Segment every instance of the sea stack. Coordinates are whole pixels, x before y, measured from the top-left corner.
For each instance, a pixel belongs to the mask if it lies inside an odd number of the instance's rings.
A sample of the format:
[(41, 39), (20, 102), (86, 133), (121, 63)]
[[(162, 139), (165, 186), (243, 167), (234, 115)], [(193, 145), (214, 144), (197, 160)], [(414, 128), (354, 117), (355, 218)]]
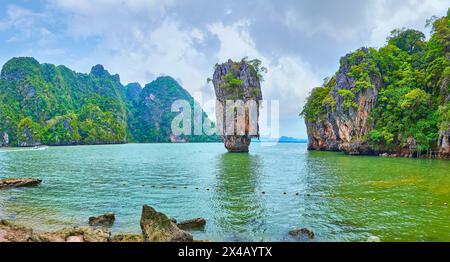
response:
[(253, 137), (259, 137), (259, 127), (258, 123), (259, 117), (259, 105), (262, 98), (262, 94), (260, 85), (261, 77), (261, 72), (266, 72), (265, 68), (260, 68), (261, 62), (258, 60), (251, 60), (243, 59), (239, 62), (229, 60), (225, 63), (221, 64), (216, 64), (212, 81), (214, 86), (216, 98), (216, 121), (217, 127), (226, 148), (230, 152), (248, 152), (250, 143)]

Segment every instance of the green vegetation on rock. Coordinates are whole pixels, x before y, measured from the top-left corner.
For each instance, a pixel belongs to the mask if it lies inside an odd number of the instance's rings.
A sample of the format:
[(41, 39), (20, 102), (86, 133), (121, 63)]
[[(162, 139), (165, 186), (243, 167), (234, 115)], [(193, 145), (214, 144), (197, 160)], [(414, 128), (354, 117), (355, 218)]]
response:
[[(171, 137), (171, 122), (180, 112), (172, 112), (171, 109), (173, 103), (178, 100), (183, 100), (189, 103), (191, 110), (191, 119), (195, 119), (194, 105), (201, 111), (197, 113), (201, 115), (203, 120), (209, 119), (200, 106), (189, 93), (189, 92), (180, 86), (172, 77), (165, 76), (159, 77), (154, 81), (146, 85), (134, 100), (128, 101), (129, 115), (128, 120), (130, 141), (139, 142), (170, 142), (174, 140), (180, 141), (201, 142), (209, 142), (220, 141), (220, 137), (216, 136), (208, 136), (203, 133), (200, 135), (182, 135), (178, 137)], [(191, 134), (194, 134), (194, 121), (191, 121)]]
[(358, 106), (354, 101), (355, 95), (351, 90), (343, 89), (339, 90), (338, 89), (338, 94), (344, 99), (343, 106), (344, 110), (347, 110), (351, 108), (357, 108)]
[[(375, 149), (394, 150), (401, 148), (408, 148), (417, 152), (422, 152), (436, 148), (443, 143), (438, 141), (440, 132), (450, 133), (450, 86), (450, 24), (448, 11), (447, 16), (432, 21), (432, 33), (430, 38), (427, 42), (423, 33), (412, 29), (399, 29), (392, 31), (385, 46), (377, 50), (372, 48), (362, 48), (342, 58), (340, 62), (340, 69), (333, 78), (340, 77), (341, 81), (337, 83), (328, 81), (323, 86), (313, 89), (302, 112), (307, 122), (312, 123), (318, 123), (324, 119), (328, 113), (333, 112), (338, 109), (347, 111), (348, 117), (344, 118), (340, 115), (331, 116), (342, 119), (359, 119), (356, 123), (363, 121), (369, 131), (363, 139)], [(369, 114), (366, 120), (362, 115), (354, 113), (361, 104)], [(373, 99), (367, 104), (368, 98)], [(345, 72), (345, 76), (339, 75)]]
[(311, 92), (310, 97), (309, 97), (302, 113), (302, 114), (307, 121), (314, 122), (327, 113), (327, 109), (326, 105), (328, 100), (330, 100), (330, 96), (329, 96), (331, 89), (330, 87), (315, 87)]
[(0, 89), (0, 133), (8, 133), (11, 145), (28, 146), (38, 144), (58, 145), (81, 144), (126, 143), (126, 110), (122, 93), (122, 86), (117, 75), (112, 76), (99, 65), (93, 67), (90, 74), (78, 74), (65, 67), (46, 64), (39, 64), (34, 58), (13, 58), (5, 64), (1, 72)]
[[(195, 100), (176, 81), (169, 77), (161, 78), (148, 85), (143, 89), (135, 85), (124, 87), (120, 82), (119, 75), (112, 75), (100, 65), (94, 66), (89, 74), (77, 73), (63, 66), (56, 66), (49, 64), (41, 64), (33, 58), (13, 58), (6, 63), (1, 71), (0, 88), (0, 145), (23, 146), (31, 146), (40, 144), (55, 145), (98, 144), (137, 142), (170, 142), (170, 124), (174, 114), (170, 112), (172, 102), (178, 99), (187, 99), (192, 105)], [(217, 140), (217, 137), (196, 136), (190, 140), (194, 141)], [(155, 103), (149, 97), (152, 92), (157, 98)], [(205, 113), (202, 117), (207, 118)]]

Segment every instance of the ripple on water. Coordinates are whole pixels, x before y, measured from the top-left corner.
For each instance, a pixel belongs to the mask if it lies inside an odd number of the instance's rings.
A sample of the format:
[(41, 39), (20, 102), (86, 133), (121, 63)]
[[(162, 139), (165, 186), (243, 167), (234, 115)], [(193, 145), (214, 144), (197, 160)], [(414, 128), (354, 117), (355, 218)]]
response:
[(0, 217), (18, 220), (42, 230), (51, 230), (70, 225), (86, 225), (88, 217), (111, 211), (116, 213), (115, 232), (140, 232), (139, 221), (142, 204), (149, 204), (161, 211), (180, 220), (204, 216), (208, 221), (205, 231), (194, 231), (195, 238), (228, 241), (296, 241), (287, 235), (289, 230), (305, 227), (312, 229), (319, 241), (364, 241), (371, 235), (379, 236), (383, 241), (425, 241), (429, 240), (450, 241), (449, 210), (444, 204), (450, 202), (450, 161), (382, 158), (372, 157), (353, 157), (331, 152), (307, 152), (305, 144), (281, 144), (270, 147), (252, 143), (250, 154), (227, 154), (222, 144), (132, 144), (126, 145), (67, 147), (53, 147), (43, 151), (17, 150), (13, 152), (0, 151), (0, 177), (37, 177), (43, 179), (43, 184), (35, 188), (0, 190)]

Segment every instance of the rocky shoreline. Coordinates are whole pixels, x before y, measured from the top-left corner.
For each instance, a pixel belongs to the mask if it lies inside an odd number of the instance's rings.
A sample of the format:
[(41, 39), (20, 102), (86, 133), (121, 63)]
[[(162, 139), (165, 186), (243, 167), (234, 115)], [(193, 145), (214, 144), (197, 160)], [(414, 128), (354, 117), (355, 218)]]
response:
[[(48, 232), (38, 232), (29, 227), (23, 226), (7, 220), (0, 219), (0, 242), (191, 242), (195, 240), (188, 230), (203, 230), (206, 224), (206, 219), (202, 218), (195, 218), (177, 223), (176, 219), (170, 218), (166, 215), (157, 211), (148, 205), (144, 205), (142, 211), (140, 223), (142, 234), (120, 234), (112, 235), (110, 228), (114, 225), (116, 217), (112, 211), (99, 216), (88, 217), (88, 226), (76, 227), (68, 227), (60, 230)], [(0, 180), (0, 189), (37, 186), (43, 181), (39, 179), (27, 178), (4, 178)]]
[[(112, 234), (111, 228), (115, 221), (115, 214), (111, 212), (95, 217), (89, 217), (88, 222), (89, 226), (82, 226), (68, 227), (54, 231), (43, 232), (35, 230), (33, 228), (18, 224), (8, 220), (4, 220), (0, 219), (0, 243), (3, 242), (211, 242), (208, 240), (196, 240), (190, 232), (197, 230), (204, 230), (207, 222), (205, 218), (195, 218), (179, 222), (175, 219), (169, 217), (165, 214), (157, 211), (151, 206), (143, 205), (140, 223), (142, 234), (124, 233), (120, 233)], [(288, 231), (288, 236), (293, 240), (306, 242), (315, 241), (315, 237), (314, 232), (306, 228), (300, 228)]]
[(316, 146), (308, 143), (308, 150), (311, 151), (341, 152), (347, 155), (356, 156), (370, 156), (388, 158), (406, 158), (427, 159), (450, 160), (450, 154), (443, 153), (432, 151), (422, 153), (418, 152), (413, 152), (406, 150), (398, 149), (400, 150), (376, 150), (365, 144), (356, 142), (354, 143), (346, 143), (341, 145), (329, 147), (327, 146)]
[[(6, 220), (0, 220), (0, 243), (5, 242), (55, 242), (59, 243), (64, 242), (130, 242), (136, 243), (141, 242), (212, 242), (208, 240), (194, 239), (192, 235), (188, 230), (200, 230), (204, 228), (204, 219), (198, 218), (186, 221), (186, 223), (190, 223), (192, 227), (182, 229), (171, 219), (149, 206), (144, 205), (141, 221), (141, 225), (142, 233), (119, 233), (113, 234), (107, 227), (95, 226), (68, 227), (55, 231), (43, 232), (37, 231), (30, 227), (25, 226)], [(299, 228), (288, 231), (288, 235), (293, 241), (310, 242), (316, 241), (314, 232), (306, 228)], [(378, 241), (374, 241), (369, 238), (367, 242), (381, 242), (377, 237)]]
[[(174, 218), (172, 218), (150, 206), (144, 204), (142, 211), (140, 220), (141, 234), (123, 233), (112, 234), (111, 228), (114, 224), (116, 217), (114, 213), (110, 212), (97, 216), (88, 217), (86, 226), (67, 227), (59, 230), (53, 231), (43, 232), (35, 230), (33, 228), (18, 224), (12, 221), (5, 220), (0, 217), (0, 242), (210, 242), (207, 240), (196, 240), (190, 232), (193, 231), (203, 231), (207, 223), (207, 219), (199, 217), (182, 221), (178, 221)], [(35, 186), (40, 184), (42, 180), (30, 178), (6, 178), (0, 180), (0, 189)], [(299, 228), (288, 231), (287, 236), (292, 240), (306, 242), (315, 241), (315, 235), (313, 231), (307, 228)]]
[(153, 208), (144, 204), (140, 222), (142, 234), (136, 234), (118, 233), (113, 235), (110, 229), (116, 219), (114, 213), (109, 213), (96, 217), (89, 218), (89, 226), (73, 227), (64, 228), (60, 230), (47, 232), (40, 232), (28, 227), (6, 220), (0, 220), (0, 242), (191, 242), (198, 241), (202, 242), (205, 240), (194, 240), (193, 236), (187, 230), (193, 229), (202, 230), (206, 224), (206, 220), (202, 218), (196, 218), (178, 223), (181, 225), (190, 225), (190, 227), (181, 229), (174, 220), (162, 213), (158, 212)]

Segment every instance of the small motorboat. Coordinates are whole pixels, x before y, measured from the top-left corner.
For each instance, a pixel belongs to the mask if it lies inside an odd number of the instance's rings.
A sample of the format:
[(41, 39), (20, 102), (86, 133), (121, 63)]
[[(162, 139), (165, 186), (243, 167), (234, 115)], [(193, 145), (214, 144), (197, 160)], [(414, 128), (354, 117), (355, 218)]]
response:
[(35, 146), (34, 145), (33, 150), (44, 150), (48, 149), (48, 146)]

